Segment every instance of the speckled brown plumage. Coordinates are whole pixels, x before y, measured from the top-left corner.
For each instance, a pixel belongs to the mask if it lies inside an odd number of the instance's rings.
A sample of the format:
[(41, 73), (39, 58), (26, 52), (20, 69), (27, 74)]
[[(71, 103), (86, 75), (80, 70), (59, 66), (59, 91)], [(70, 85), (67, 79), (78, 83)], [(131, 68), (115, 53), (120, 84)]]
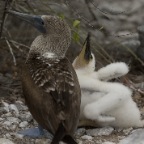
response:
[[(79, 108), (80, 99), (79, 97), (79, 102), (77, 102), (77, 98), (80, 94), (79, 87), (74, 83), (78, 83), (78, 81), (74, 70), (67, 58), (57, 59), (51, 60), (53, 59), (47, 59), (43, 57), (41, 57), (37, 54), (32, 53), (23, 68), (22, 73), (22, 79), (23, 91), (28, 107), (33, 116), (41, 126), (49, 131), (54, 135), (61, 121), (69, 134), (70, 134), (74, 132), (76, 128), (78, 122), (79, 112), (78, 114)], [(70, 122), (73, 121), (72, 123)]]
[(22, 73), (22, 83), (23, 91), (27, 105), (34, 118), (38, 123), (40, 125), (45, 129), (52, 133), (54, 137), (51, 144), (58, 144), (60, 140), (62, 140), (71, 144), (76, 144), (72, 137), (75, 131), (78, 124), (80, 111), (80, 106), (81, 96), (80, 87), (78, 81), (77, 76), (72, 65), (65, 56), (65, 54), (70, 44), (71, 40), (71, 33), (70, 29), (68, 25), (65, 21), (58, 17), (54, 16), (45, 16), (47, 15), (40, 16), (36, 16), (24, 14), (12, 11), (8, 12), (13, 14), (24, 20), (25, 20), (31, 24), (41, 32), (42, 34), (35, 38), (31, 46), (26, 62), (23, 66)]

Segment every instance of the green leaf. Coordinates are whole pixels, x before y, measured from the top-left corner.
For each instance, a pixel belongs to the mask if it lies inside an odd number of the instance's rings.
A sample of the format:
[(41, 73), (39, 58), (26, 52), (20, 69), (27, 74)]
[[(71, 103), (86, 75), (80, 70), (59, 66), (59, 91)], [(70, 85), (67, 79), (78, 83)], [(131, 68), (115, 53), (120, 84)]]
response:
[(66, 18), (65, 17), (65, 15), (63, 14), (59, 14), (59, 17), (62, 19)]
[(73, 34), (73, 38), (75, 42), (79, 42), (79, 40), (80, 38), (78, 33), (74, 32)]
[(80, 23), (80, 21), (79, 20), (75, 20), (73, 23), (73, 27), (78, 27)]

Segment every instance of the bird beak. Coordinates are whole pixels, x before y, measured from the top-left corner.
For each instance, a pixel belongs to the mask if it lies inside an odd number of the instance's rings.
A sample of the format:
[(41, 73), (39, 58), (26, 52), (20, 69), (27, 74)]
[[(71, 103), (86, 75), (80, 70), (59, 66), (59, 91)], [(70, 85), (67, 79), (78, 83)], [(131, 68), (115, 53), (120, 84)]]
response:
[(91, 54), (90, 41), (90, 33), (88, 33), (86, 40), (84, 44), (85, 50), (84, 58), (88, 61), (90, 61), (92, 56)]
[(79, 57), (80, 57), (86, 61), (89, 62), (91, 59), (92, 55), (91, 54), (90, 41), (90, 33), (88, 33), (87, 37), (83, 45), (82, 51), (80, 52)]
[(46, 33), (46, 28), (45, 30), (43, 19), (42, 20), (41, 16), (31, 15), (18, 12), (10, 10), (6, 13), (8, 13), (17, 17), (29, 23), (37, 29), (42, 33)]

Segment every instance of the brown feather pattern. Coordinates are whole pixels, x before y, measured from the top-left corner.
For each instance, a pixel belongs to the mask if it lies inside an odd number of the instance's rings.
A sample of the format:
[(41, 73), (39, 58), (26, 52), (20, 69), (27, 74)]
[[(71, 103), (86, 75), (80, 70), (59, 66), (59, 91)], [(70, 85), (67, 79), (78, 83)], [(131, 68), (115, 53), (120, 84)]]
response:
[[(57, 59), (51, 59), (43, 57), (42, 57), (38, 54), (34, 53), (30, 53), (30, 54), (23, 69), (22, 78), (23, 90), (26, 101), (30, 111), (31, 112), (33, 116), (42, 127), (48, 130), (52, 133), (54, 134), (56, 131), (60, 122), (61, 122), (69, 133), (73, 133), (76, 128), (75, 126), (77, 125), (78, 121), (79, 113), (75, 111), (80, 111), (80, 89), (75, 71), (70, 63), (67, 58)], [(74, 122), (69, 122), (72, 121)]]

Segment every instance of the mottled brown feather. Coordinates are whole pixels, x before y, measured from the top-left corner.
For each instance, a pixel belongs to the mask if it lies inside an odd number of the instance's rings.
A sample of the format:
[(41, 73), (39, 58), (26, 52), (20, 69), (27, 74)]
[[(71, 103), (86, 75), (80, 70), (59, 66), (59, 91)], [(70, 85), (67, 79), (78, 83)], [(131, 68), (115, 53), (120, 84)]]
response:
[(23, 67), (22, 74), (22, 81), (23, 91), (26, 101), (27, 104), (31, 113), (36, 120), (41, 126), (49, 131), (54, 135), (61, 121), (62, 123), (65, 128), (67, 132), (67, 134), (73, 134), (75, 130), (78, 123), (79, 118), (80, 104), (80, 89), (75, 71), (70, 63), (67, 58), (57, 59), (49, 59), (44, 57), (40, 57), (40, 55), (35, 53), (30, 53), (29, 57)]

